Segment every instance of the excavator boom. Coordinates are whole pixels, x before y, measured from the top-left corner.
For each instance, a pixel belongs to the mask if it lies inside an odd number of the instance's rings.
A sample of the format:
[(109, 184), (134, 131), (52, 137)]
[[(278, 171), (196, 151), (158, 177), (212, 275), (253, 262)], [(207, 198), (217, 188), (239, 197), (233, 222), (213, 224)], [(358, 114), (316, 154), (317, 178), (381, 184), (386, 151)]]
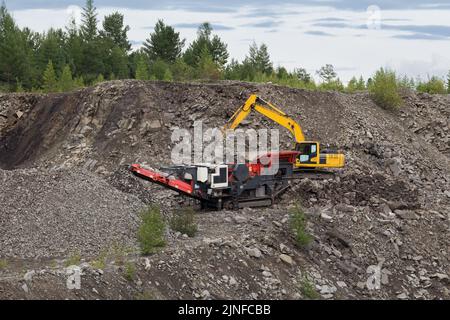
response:
[(279, 124), (289, 130), (294, 137), (295, 141), (298, 143), (305, 141), (305, 137), (299, 124), (297, 123), (290, 117), (285, 113), (271, 104), (272, 103), (267, 102), (255, 95), (251, 95), (250, 97), (242, 107), (237, 110), (224, 127), (224, 130), (235, 130), (242, 121), (250, 114), (253, 109), (263, 115)]

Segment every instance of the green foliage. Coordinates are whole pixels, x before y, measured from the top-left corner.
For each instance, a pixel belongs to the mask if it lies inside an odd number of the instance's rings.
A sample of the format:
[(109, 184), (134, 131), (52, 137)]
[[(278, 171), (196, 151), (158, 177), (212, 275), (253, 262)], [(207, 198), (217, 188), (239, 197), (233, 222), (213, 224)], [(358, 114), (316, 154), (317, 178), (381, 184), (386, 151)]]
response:
[(150, 75), (154, 77), (155, 79), (160, 80), (165, 80), (166, 75), (167, 76), (171, 77), (170, 68), (169, 64), (164, 61), (164, 60), (159, 59), (155, 61), (150, 65)]
[(304, 298), (314, 300), (314, 299), (318, 299), (321, 297), (320, 296), (316, 289), (309, 279), (306, 277), (304, 277), (301, 281), (300, 286), (300, 290)]
[(59, 82), (59, 91), (65, 92), (73, 90), (75, 88), (75, 84), (73, 79), (72, 77), (72, 73), (69, 65), (65, 65), (62, 72)]
[(321, 90), (332, 91), (344, 91), (345, 88), (339, 78), (326, 82), (322, 82), (319, 86), (318, 88)]
[(184, 59), (187, 64), (193, 67), (197, 67), (203, 55), (202, 53), (205, 49), (209, 53), (214, 63), (216, 63), (219, 68), (223, 68), (226, 64), (229, 58), (229, 54), (227, 49), (227, 45), (216, 35), (212, 36), (212, 28), (209, 23), (205, 22), (199, 28), (197, 34), (197, 38), (190, 45), (185, 52), (183, 56)]
[(44, 92), (48, 93), (51, 92), (56, 92), (58, 89), (58, 85), (55, 71), (51, 59), (48, 63), (43, 75), (43, 88)]
[(106, 266), (108, 253), (106, 250), (103, 250), (96, 260), (94, 260), (91, 262), (91, 266), (95, 269), (97, 269), (104, 270)]
[(449, 93), (450, 95), (450, 69), (447, 75), (447, 93)]
[(124, 273), (125, 277), (128, 281), (132, 281), (135, 279), (136, 275), (136, 266), (134, 262), (128, 261), (127, 263), (126, 261)]
[(220, 80), (221, 76), (220, 66), (215, 62), (206, 47), (204, 47), (200, 54), (200, 58), (197, 65), (196, 69), (196, 76), (198, 79), (209, 80)]
[(21, 93), (25, 92), (25, 91), (20, 80), (18, 79), (16, 79), (16, 87), (15, 92), (17, 93)]
[(312, 240), (312, 236), (308, 233), (306, 229), (307, 223), (306, 216), (301, 208), (297, 203), (290, 211), (290, 226), (297, 244), (302, 247), (307, 246)]
[(96, 38), (97, 34), (97, 11), (94, 5), (93, 0), (86, 0), (86, 3), (82, 13), (82, 18), (81, 33), (84, 40), (88, 42), (92, 41)]
[(178, 32), (175, 32), (174, 28), (165, 24), (163, 20), (158, 20), (154, 28), (154, 32), (150, 34), (150, 38), (146, 40), (144, 45), (145, 51), (148, 55), (151, 61), (161, 60), (167, 63), (174, 63), (177, 59), (181, 57), (182, 49), (185, 43), (185, 40), (181, 40)]
[(99, 74), (97, 78), (94, 80), (93, 85), (99, 84), (105, 81), (104, 76), (101, 74)]
[(180, 232), (181, 234), (185, 234), (190, 237), (194, 237), (197, 232), (198, 228), (195, 219), (195, 212), (193, 208), (184, 208), (174, 212), (172, 217), (170, 220), (170, 226), (172, 230)]
[(148, 66), (147, 62), (143, 56), (139, 56), (138, 60), (135, 73), (135, 78), (138, 80), (149, 80), (150, 77), (149, 76)]
[(3, 270), (7, 268), (8, 264), (7, 260), (4, 259), (0, 259), (0, 270)]
[(79, 252), (75, 252), (71, 254), (65, 262), (65, 266), (68, 267), (74, 265), (79, 265), (81, 262), (81, 256)]
[(433, 76), (426, 82), (419, 82), (416, 88), (418, 92), (422, 92), (432, 94), (443, 94), (447, 93), (447, 90), (446, 90), (444, 81), (440, 79), (437, 77)]
[(178, 81), (182, 81), (189, 80), (193, 79), (194, 73), (194, 71), (192, 67), (191, 67), (187, 64), (181, 59), (177, 59), (175, 63), (171, 66), (172, 76), (173, 76), (173, 80)]
[(399, 107), (402, 103), (402, 99), (399, 94), (399, 89), (397, 80), (395, 72), (390, 70), (386, 70), (382, 68), (375, 73), (373, 78), (368, 87), (371, 97), (375, 103), (381, 107), (386, 109)]
[(111, 46), (121, 50), (121, 51), (126, 52), (131, 51), (131, 45), (128, 39), (128, 33), (130, 29), (129, 25), (124, 26), (124, 15), (118, 12), (114, 12), (113, 14), (105, 16), (103, 23), (103, 29), (100, 33), (100, 36), (104, 39), (109, 42)]
[(142, 222), (138, 231), (138, 240), (140, 244), (142, 254), (146, 255), (153, 253), (160, 248), (164, 247), (166, 243), (164, 238), (165, 230), (165, 224), (160, 212), (160, 209), (156, 206), (152, 206), (145, 210), (142, 214)]
[(310, 74), (308, 73), (306, 69), (302, 68), (299, 68), (294, 70), (294, 74), (298, 80), (304, 83), (308, 83), (312, 82), (312, 78)]
[(265, 44), (261, 44), (260, 47), (254, 42), (250, 47), (249, 52), (249, 56), (247, 57), (247, 61), (251, 66), (256, 73), (271, 74), (273, 71), (273, 65), (271, 61), (267, 46)]
[(337, 74), (334, 69), (334, 66), (330, 64), (325, 64), (327, 65), (323, 66), (316, 72), (323, 81), (325, 83), (330, 83), (336, 80)]

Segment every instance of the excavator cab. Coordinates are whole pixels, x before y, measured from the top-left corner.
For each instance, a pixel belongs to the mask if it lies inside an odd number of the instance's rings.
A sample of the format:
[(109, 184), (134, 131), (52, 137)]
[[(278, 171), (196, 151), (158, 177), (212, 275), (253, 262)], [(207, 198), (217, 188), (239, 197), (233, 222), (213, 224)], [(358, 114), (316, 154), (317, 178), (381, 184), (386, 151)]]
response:
[(297, 158), (296, 162), (298, 166), (301, 165), (301, 166), (310, 165), (316, 165), (320, 163), (320, 160), (318, 156), (319, 154), (319, 143), (315, 142), (302, 142), (296, 144), (296, 150), (300, 153)]

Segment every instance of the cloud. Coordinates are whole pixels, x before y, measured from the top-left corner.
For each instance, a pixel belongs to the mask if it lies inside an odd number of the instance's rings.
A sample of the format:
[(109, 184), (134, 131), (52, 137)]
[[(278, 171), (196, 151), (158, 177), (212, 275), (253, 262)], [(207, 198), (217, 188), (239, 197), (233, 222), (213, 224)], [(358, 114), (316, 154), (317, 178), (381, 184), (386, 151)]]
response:
[[(198, 29), (198, 27), (203, 23), (176, 23), (178, 24), (174, 24), (173, 27), (183, 29)], [(214, 30), (233, 30), (236, 28), (220, 24), (211, 24), (211, 26), (213, 29)]]
[[(112, 7), (140, 9), (169, 10), (179, 9), (191, 11), (204, 12), (236, 12), (240, 7), (249, 6), (260, 8), (274, 4), (274, 0), (230, 0), (226, 1), (218, 0), (162, 0), (158, 1), (138, 0), (130, 0), (126, 1), (118, 0), (95, 0), (96, 7)], [(353, 0), (281, 0), (276, 2), (277, 8), (286, 5), (299, 5), (313, 7), (321, 7), (325, 6), (337, 9), (358, 11), (365, 10), (369, 6), (375, 4), (383, 10), (427, 9), (450, 9), (450, 4), (444, 0), (410, 0), (406, 1), (396, 0), (377, 0), (374, 4), (374, 0), (361, 0), (357, 1)], [(83, 6), (86, 0), (7, 0), (8, 9), (14, 10), (44, 8), (64, 8), (70, 5), (76, 5)], [(276, 10), (270, 16), (274, 17), (277, 12)], [(270, 14), (269, 10), (265, 10), (266, 14)]]
[(446, 37), (435, 35), (425, 34), (419, 33), (414, 33), (410, 34), (401, 34), (393, 35), (392, 38), (402, 39), (407, 40), (445, 40), (449, 39)]
[(266, 20), (264, 21), (249, 23), (242, 25), (243, 27), (262, 28), (275, 28), (281, 25), (282, 23), (281, 21), (271, 20)]
[(326, 32), (315, 30), (312, 30), (304, 32), (304, 34), (315, 36), (333, 36), (335, 35)]
[[(405, 34), (398, 34), (391, 37), (397, 38), (414, 40), (418, 39), (435, 40), (441, 40), (450, 39), (450, 26), (442, 25), (417, 25), (409, 24), (405, 25), (399, 24), (398, 25), (382, 23), (380, 30), (400, 31), (408, 32)], [(355, 29), (359, 30), (368, 28), (365, 24), (354, 24), (342, 22), (320, 22), (312, 24), (317, 27), (330, 28), (342, 28)]]

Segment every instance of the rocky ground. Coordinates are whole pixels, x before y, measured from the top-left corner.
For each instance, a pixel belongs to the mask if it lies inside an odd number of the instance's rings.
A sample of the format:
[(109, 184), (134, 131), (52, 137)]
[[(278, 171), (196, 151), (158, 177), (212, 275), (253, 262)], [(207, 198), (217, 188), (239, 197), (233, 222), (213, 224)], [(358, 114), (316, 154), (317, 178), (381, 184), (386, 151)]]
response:
[[(72, 93), (47, 95), (19, 94), (0, 95), (0, 298), (47, 299), (67, 298), (82, 299), (143, 299), (192, 298), (301, 299), (316, 296), (325, 299), (450, 299), (450, 236), (450, 96), (404, 93), (404, 106), (396, 111), (383, 110), (373, 104), (367, 93), (345, 94), (330, 92), (313, 92), (270, 85), (225, 82), (213, 84), (188, 84), (130, 81), (114, 81)], [(221, 126), (253, 91), (280, 107), (301, 123), (307, 138), (318, 140), (344, 152), (347, 159), (347, 167), (333, 176), (317, 180), (303, 179), (295, 182), (273, 208), (197, 213), (198, 233), (193, 239), (167, 229), (167, 246), (158, 253), (143, 258), (137, 252), (136, 232), (140, 223), (139, 212), (152, 202), (160, 204), (165, 217), (169, 218), (174, 209), (187, 205), (187, 201), (174, 193), (135, 178), (126, 171), (127, 164), (144, 162), (155, 167), (170, 164), (171, 134), (173, 127), (191, 128), (195, 120), (202, 120), (207, 127)], [(305, 210), (313, 242), (305, 248), (296, 246), (289, 228), (289, 209), (300, 202)], [(82, 285), (81, 290), (67, 290), (67, 268), (69, 264), (81, 265)], [(265, 119), (253, 114), (245, 126), (254, 128), (277, 127)], [(292, 140), (286, 132), (282, 134), (284, 148), (290, 148)]]

